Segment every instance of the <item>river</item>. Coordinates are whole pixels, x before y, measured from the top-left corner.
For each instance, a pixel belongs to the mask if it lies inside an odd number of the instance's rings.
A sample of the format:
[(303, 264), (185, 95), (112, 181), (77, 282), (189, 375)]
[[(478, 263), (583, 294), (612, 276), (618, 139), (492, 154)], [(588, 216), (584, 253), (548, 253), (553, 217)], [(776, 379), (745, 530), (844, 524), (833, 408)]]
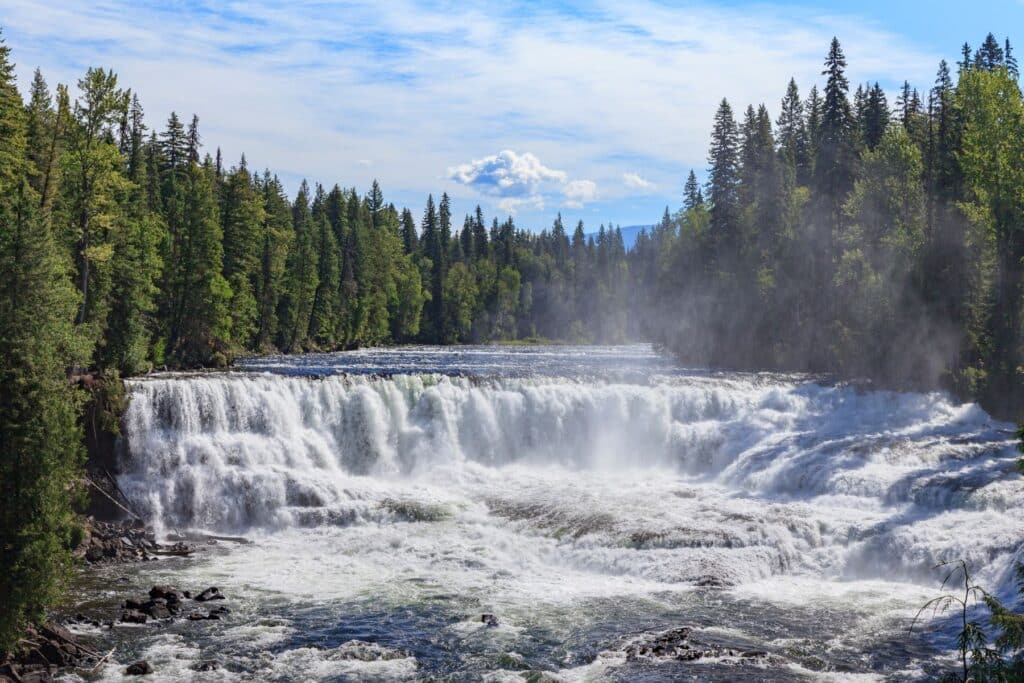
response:
[[(252, 545), (217, 544), (191, 559), (149, 563), (131, 571), (133, 587), (168, 581), (187, 587), (221, 586), (235, 611), (223, 622), (178, 623), (131, 641), (101, 676), (117, 681), (125, 663), (144, 656), (157, 668), (152, 680), (193, 680), (196, 660), (217, 659), (223, 665), (208, 680), (737, 680), (915, 680), (933, 677), (952, 643), (952, 621), (939, 614), (907, 632), (917, 608), (939, 592), (939, 561), (964, 559), (988, 589), (1012, 597), (1014, 561), (1024, 535), (1024, 484), (1016, 472), (1012, 427), (942, 393), (894, 393), (802, 376), (710, 372), (677, 367), (645, 345), (615, 347), (416, 347), (248, 360), (231, 372), (158, 375), (131, 381), (120, 486), (161, 532), (188, 529), (247, 536)], [(707, 655), (693, 662), (626, 658), (629, 644), (684, 625)], [(483, 614), (495, 615), (497, 627), (480, 622)]]

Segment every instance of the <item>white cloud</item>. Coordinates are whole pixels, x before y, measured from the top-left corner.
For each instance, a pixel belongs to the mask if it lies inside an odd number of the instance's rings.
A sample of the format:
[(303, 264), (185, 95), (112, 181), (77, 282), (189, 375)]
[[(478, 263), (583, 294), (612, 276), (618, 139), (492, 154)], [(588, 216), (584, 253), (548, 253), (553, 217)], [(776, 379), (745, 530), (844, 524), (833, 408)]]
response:
[(650, 190), (655, 188), (655, 184), (634, 172), (623, 173), (622, 177), (623, 181), (627, 188), (631, 189), (646, 190)]
[(574, 180), (566, 185), (563, 192), (566, 200), (564, 206), (571, 208), (583, 208), (586, 202), (593, 201), (597, 196), (597, 187), (596, 183), (590, 180)]
[(545, 203), (545, 196), (560, 195), (564, 198), (564, 206), (571, 208), (580, 208), (597, 197), (597, 184), (590, 180), (580, 179), (569, 181), (567, 173), (544, 165), (537, 156), (529, 152), (519, 153), (512, 150), (504, 150), (499, 153), (449, 168), (447, 174), (449, 179), (463, 186), (471, 188), (484, 195), (500, 198), (497, 204), (501, 212), (516, 214), (525, 209), (543, 210)]
[(511, 150), (505, 150), (500, 153), (447, 169), (449, 178), (463, 185), (473, 187), (484, 193), (500, 197), (512, 197), (519, 198), (536, 195), (544, 183), (566, 183), (567, 177), (566, 172), (545, 167), (534, 154), (528, 152), (519, 154)]

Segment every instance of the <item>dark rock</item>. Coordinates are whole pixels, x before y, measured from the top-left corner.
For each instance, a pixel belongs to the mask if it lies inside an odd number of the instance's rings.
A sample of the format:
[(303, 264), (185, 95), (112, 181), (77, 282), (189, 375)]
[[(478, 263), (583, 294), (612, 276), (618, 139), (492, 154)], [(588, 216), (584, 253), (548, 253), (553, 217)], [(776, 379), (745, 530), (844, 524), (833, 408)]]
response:
[(213, 600), (219, 600), (226, 599), (224, 595), (219, 590), (217, 587), (210, 587), (202, 592), (194, 598), (196, 601), (203, 602)]
[(132, 623), (145, 624), (148, 619), (148, 615), (138, 610), (132, 609), (124, 611), (121, 616), (121, 621), (127, 623)]
[(146, 613), (151, 617), (155, 619), (167, 619), (171, 617), (172, 613), (165, 604), (158, 604), (154, 602), (146, 606)]
[(197, 611), (192, 611), (187, 617), (188, 620), (193, 621), (205, 620), (208, 617)]
[(154, 673), (153, 667), (145, 660), (141, 660), (129, 665), (125, 671), (125, 675), (146, 675)]
[(220, 668), (219, 662), (211, 660), (197, 662), (192, 668), (193, 670), (201, 672), (215, 671)]
[(186, 599), (191, 599), (192, 597), (191, 592), (186, 590), (182, 592), (182, 596)]
[(165, 586), (154, 586), (149, 590), (149, 595), (152, 600), (164, 599), (169, 604), (173, 602), (179, 602), (185, 597), (183, 593), (177, 589), (171, 586), (163, 585)]
[(694, 585), (699, 587), (720, 588), (729, 587), (731, 584), (727, 581), (719, 577), (712, 575), (703, 575), (694, 579)]
[(104, 555), (103, 548), (99, 546), (91, 546), (86, 550), (85, 557), (88, 562), (94, 563), (103, 559)]
[(143, 608), (145, 604), (143, 601), (141, 601), (129, 598), (125, 600), (122, 604), (122, 609), (131, 610), (138, 610)]
[(499, 626), (499, 621), (497, 617), (493, 614), (486, 613), (481, 615), (480, 621), (488, 628), (494, 628)]
[(122, 576), (117, 578), (117, 582), (122, 583), (127, 583), (131, 580), (126, 576)]

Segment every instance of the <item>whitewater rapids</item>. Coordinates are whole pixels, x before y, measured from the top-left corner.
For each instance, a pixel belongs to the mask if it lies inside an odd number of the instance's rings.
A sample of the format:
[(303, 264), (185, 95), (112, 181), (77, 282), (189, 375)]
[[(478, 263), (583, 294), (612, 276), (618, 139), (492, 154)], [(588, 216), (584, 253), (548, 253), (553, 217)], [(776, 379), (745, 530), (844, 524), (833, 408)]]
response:
[[(275, 680), (453, 677), (519, 680), (532, 671), (571, 680), (662, 678), (782, 680), (836, 676), (924, 678), (949, 634), (940, 617), (929, 636), (905, 633), (917, 606), (937, 592), (938, 562), (962, 559), (977, 571), (979, 583), (1010, 598), (1019, 545), (1024, 538), (1024, 484), (1016, 473), (1012, 427), (943, 394), (894, 393), (791, 376), (710, 373), (673, 368), (646, 347), (570, 348), (411, 350), (256, 360), (241, 372), (159, 376), (131, 381), (120, 486), (161, 531), (192, 529), (249, 535), (258, 543), (215, 554), (170, 574), (236, 587), (251, 596), (228, 629), (195, 636), (183, 631), (154, 638), (149, 646), (161, 677), (187, 679), (189, 661), (206, 650), (232, 649), (236, 658), (222, 675)], [(706, 643), (769, 651), (776, 658), (756, 666), (732, 662), (630, 664), (619, 655), (628, 638), (683, 625), (697, 626)], [(400, 654), (366, 663), (339, 654), (352, 639), (371, 640)], [(502, 626), (490, 630), (478, 623), (481, 612), (497, 614)]]

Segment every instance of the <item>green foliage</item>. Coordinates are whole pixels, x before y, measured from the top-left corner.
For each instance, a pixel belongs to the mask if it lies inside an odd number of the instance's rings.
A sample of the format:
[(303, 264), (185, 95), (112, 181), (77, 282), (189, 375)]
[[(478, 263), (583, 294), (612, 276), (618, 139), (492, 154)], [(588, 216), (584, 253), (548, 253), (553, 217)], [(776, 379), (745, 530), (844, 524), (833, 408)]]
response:
[(0, 651), (9, 651), (26, 623), (42, 618), (45, 608), (58, 598), (70, 564), (68, 545), (74, 526), (75, 478), (82, 459), (81, 432), (77, 422), (81, 403), (66, 378), (66, 368), (84, 359), (83, 347), (72, 329), (78, 301), (62, 253), (40, 215), (40, 197), (30, 183), (31, 171), (26, 152), (25, 120), (8, 56), (8, 48), (0, 43), (0, 194), (0, 381), (4, 388), (0, 396), (0, 536)]
[[(995, 597), (975, 582), (965, 562), (960, 560), (942, 563), (938, 566), (949, 569), (942, 583), (942, 594), (930, 600), (919, 610), (911, 624), (911, 632), (923, 613), (930, 612), (934, 617), (951, 611), (958, 622), (959, 628), (956, 639), (957, 669), (946, 673), (941, 680), (961, 683), (990, 682), (1007, 683), (1024, 679), (1024, 616), (1007, 608)], [(994, 639), (990, 639), (982, 622), (978, 620), (982, 605), (988, 609), (988, 624), (999, 632)], [(1018, 593), (1024, 596), (1024, 565), (1018, 564), (1016, 568)]]

